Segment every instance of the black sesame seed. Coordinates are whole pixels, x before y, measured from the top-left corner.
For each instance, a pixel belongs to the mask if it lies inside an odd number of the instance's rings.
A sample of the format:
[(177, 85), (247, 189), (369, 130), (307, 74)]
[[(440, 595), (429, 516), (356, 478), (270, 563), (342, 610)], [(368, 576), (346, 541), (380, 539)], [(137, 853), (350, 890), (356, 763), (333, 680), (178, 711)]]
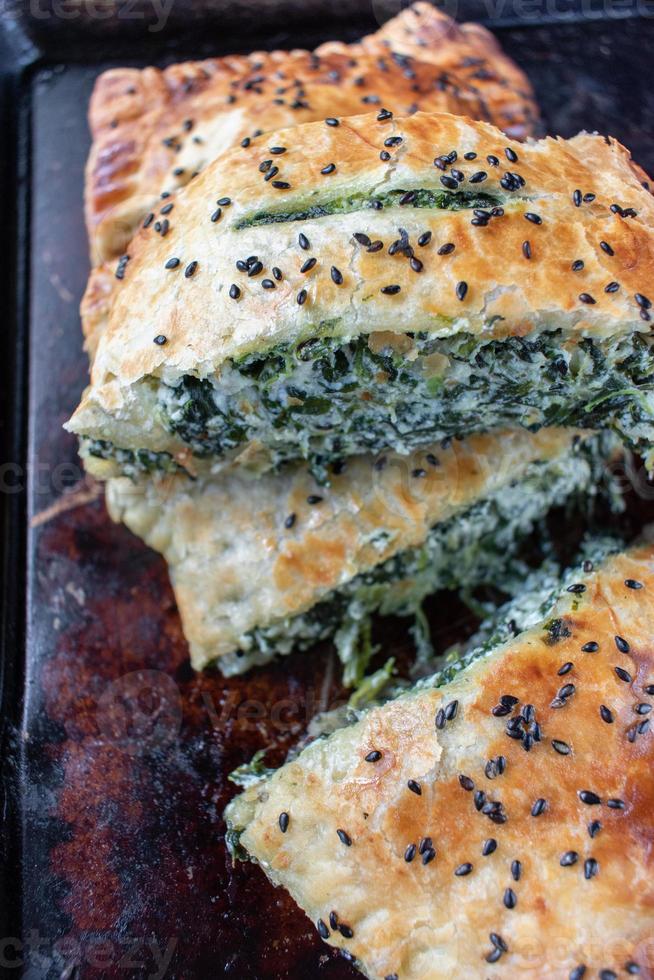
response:
[(617, 974), (613, 970), (609, 969), (602, 969), (599, 973), (599, 980), (617, 980)]
[(332, 910), (329, 915), (329, 923), (332, 930), (338, 929), (338, 917), (336, 911)]
[(502, 954), (502, 950), (496, 947), (490, 952), (485, 957), (486, 962), (491, 963), (491, 964), (497, 962), (501, 958)]
[(532, 255), (531, 247), (530, 242), (527, 240), (522, 243), (522, 250), (523, 254), (526, 259), (531, 259)]
[(341, 842), (348, 847), (352, 845), (352, 841), (350, 837), (347, 832), (341, 829), (337, 829), (337, 834)]
[(325, 119), (326, 125), (334, 127), (339, 125), (339, 120), (335, 118), (331, 117)]
[(577, 863), (579, 856), (576, 851), (571, 850), (566, 852), (561, 856), (560, 861), (560, 866), (565, 867), (571, 866)]
[(300, 247), (304, 250), (308, 250), (310, 247), (310, 243), (307, 237), (304, 233), (300, 233), (298, 237), (298, 243)]
[(184, 274), (186, 278), (191, 278), (194, 274), (198, 266), (198, 261), (194, 260), (187, 265), (185, 269)]
[(337, 285), (341, 285), (343, 282), (343, 277), (340, 271), (335, 266), (331, 266), (331, 277), (333, 282)]
[(577, 189), (573, 192), (572, 198), (574, 204), (576, 207), (580, 207), (582, 202), (582, 195), (581, 190)]
[(423, 866), (425, 866), (435, 859), (436, 853), (435, 849), (432, 847), (428, 847), (422, 854), (422, 862)]
[(638, 305), (642, 308), (646, 310), (650, 309), (652, 304), (650, 300), (644, 295), (639, 293), (635, 293), (634, 297)]
[(520, 860), (513, 860), (511, 866), (511, 874), (514, 880), (514, 881), (518, 882), (520, 880), (522, 867)]
[(452, 700), (445, 708), (445, 714), (446, 720), (451, 721), (456, 717), (457, 712), (459, 703), (458, 700)]
[(578, 594), (584, 593), (586, 590), (586, 586), (582, 583), (575, 583), (569, 586), (568, 586), (567, 590), (569, 593)]
[(407, 786), (410, 791), (420, 796), (422, 792), (421, 786), (416, 780), (411, 779), (407, 781)]
[(417, 273), (421, 272), (423, 268), (423, 262), (416, 258), (412, 256), (410, 259), (410, 266), (412, 270)]
[(399, 205), (402, 206), (410, 204), (414, 202), (416, 198), (416, 191), (409, 191), (402, 196), (399, 200)]
[(278, 820), (279, 826), (282, 833), (286, 833), (289, 825), (289, 814), (284, 811), (280, 813)]
[(630, 673), (623, 668), (618, 666), (614, 668), (617, 677), (621, 680), (626, 683), (632, 683), (632, 678)]
[(545, 798), (539, 798), (533, 803), (531, 810), (531, 815), (534, 817), (538, 817), (543, 813), (546, 808), (547, 804)]
[(249, 264), (247, 271), (248, 277), (254, 277), (260, 273), (263, 269), (263, 265), (260, 260), (256, 260)]
[(397, 284), (392, 284), (381, 288), (381, 293), (383, 294), (394, 295), (400, 292), (401, 286)]
[(571, 751), (570, 745), (564, 741), (556, 739), (553, 739), (551, 743), (553, 747), (558, 754), (565, 755), (569, 755)]
[(354, 934), (352, 928), (348, 925), (344, 923), (339, 923), (338, 930), (344, 938), (349, 939), (353, 938)]
[(322, 919), (319, 919), (317, 923), (317, 929), (321, 938), (325, 939), (329, 938), (330, 934), (328, 927)]
[(581, 292), (578, 297), (581, 302), (585, 304), (592, 305), (596, 304), (596, 300), (589, 293)]
[(638, 704), (634, 706), (634, 713), (641, 715), (646, 715), (650, 713), (652, 709), (652, 705), (644, 702)]
[(374, 763), (378, 761), (382, 758), (382, 753), (377, 750), (373, 750), (365, 756), (365, 761), (369, 763)]
[(456, 290), (456, 295), (459, 300), (462, 301), (464, 300), (468, 290), (468, 286), (465, 281), (461, 281), (457, 283)]
[(281, 281), (283, 277), (282, 274), (281, 270), (277, 267), (273, 267), (271, 271), (274, 277), (277, 281)]
[(176, 268), (180, 265), (180, 260), (176, 257), (171, 257), (165, 264), (165, 268), (170, 270)]
[(599, 644), (594, 641), (589, 641), (581, 647), (581, 651), (591, 653), (599, 651)]
[(446, 720), (444, 711), (441, 707), (437, 712), (435, 718), (435, 726), (437, 730), (441, 730), (444, 728)]
[(227, 197), (223, 197), (219, 199), (218, 199), (216, 203), (220, 206), (222, 207), (226, 207), (231, 205), (231, 198)]
[(296, 299), (298, 304), (303, 306), (306, 301), (307, 297), (307, 292), (304, 288), (298, 292)]
[(458, 182), (454, 178), (447, 175), (443, 175), (439, 178), (444, 187), (451, 190), (458, 190)]
[(241, 291), (237, 284), (232, 283), (229, 290), (229, 295), (231, 299), (236, 300), (241, 296)]
[(362, 233), (355, 233), (353, 237), (354, 237), (357, 242), (361, 245), (366, 247), (371, 245), (371, 240), (366, 234)]
[(571, 971), (569, 975), (569, 980), (582, 980), (586, 972), (586, 967), (584, 964), (580, 964)]
[(508, 909), (512, 909), (516, 907), (517, 901), (517, 897), (515, 893), (512, 888), (507, 888), (504, 893), (503, 900), (503, 905)]
[(215, 223), (221, 218), (222, 214), (222, 210), (219, 206), (212, 214), (211, 216), (211, 220), (214, 224)]
[(426, 231), (418, 237), (417, 242), (420, 247), (424, 247), (431, 241), (432, 235), (432, 231)]
[(404, 858), (405, 862), (410, 863), (414, 859), (416, 852), (417, 848), (415, 843), (411, 843), (406, 849), (404, 853)]
[(403, 137), (399, 136), (392, 136), (384, 139), (384, 145), (387, 147), (395, 147), (399, 145), (403, 142)]
[(437, 254), (440, 255), (445, 255), (449, 254), (454, 251), (455, 247), (455, 243), (446, 243), (439, 247)]
[(495, 167), (499, 166), (499, 158), (494, 155), (487, 155), (486, 159), (489, 165)]
[(505, 147), (505, 154), (507, 158), (510, 162), (514, 162), (514, 163), (518, 161), (518, 156), (514, 150), (509, 147)]
[(474, 782), (469, 776), (465, 775), (459, 775), (459, 782), (462, 788), (467, 791), (472, 791), (474, 788)]
[(382, 108), (377, 116), (377, 120), (381, 122), (389, 120), (393, 117), (393, 113), (385, 108)]
[(381, 161), (384, 162), (388, 162), (391, 158), (391, 154), (386, 150), (382, 150), (379, 155)]
[(473, 865), (469, 862), (466, 862), (459, 865), (454, 871), (454, 875), (458, 877), (466, 876), (471, 873), (473, 869)]
[(142, 226), (145, 230), (151, 225), (155, 217), (154, 213), (150, 212), (146, 217), (143, 222)]
[(583, 260), (578, 259), (578, 260), (573, 261), (572, 266), (571, 264), (572, 271), (576, 272), (580, 271), (584, 269), (584, 264)]
[(163, 335), (158, 335), (154, 337), (153, 342), (159, 346), (162, 346), (166, 344), (167, 340), (167, 338)]
[(170, 202), (160, 209), (160, 214), (165, 215), (169, 214), (173, 209), (174, 207), (174, 203)]
[(300, 268), (300, 273), (306, 273), (310, 271), (315, 267), (317, 263), (317, 259), (315, 257), (311, 257), (304, 262)]
[(481, 790), (476, 790), (474, 796), (474, 804), (477, 811), (481, 811), (485, 803), (486, 798), (485, 793)]
[(572, 662), (568, 661), (561, 666), (556, 673), (560, 676), (563, 676), (570, 672), (573, 669), (574, 665)]
[(586, 203), (590, 203), (595, 200), (596, 196), (594, 193), (585, 193), (583, 196), (583, 201)]
[(277, 189), (289, 189), (291, 185), (289, 182), (278, 180), (272, 180), (272, 186)]
[(308, 504), (313, 506), (318, 504), (322, 502), (324, 498), (322, 496), (314, 494), (310, 494), (306, 499)]
[(597, 874), (599, 870), (598, 862), (594, 858), (590, 857), (584, 861), (584, 876), (586, 880), (589, 880)]
[(268, 278), (262, 280), (261, 284), (264, 289), (270, 290), (276, 288), (274, 281)]
[(615, 254), (613, 249), (608, 242), (602, 240), (600, 243), (600, 247), (604, 252), (610, 256), (612, 256)]
[(524, 216), (526, 220), (537, 225), (542, 224), (542, 218), (538, 214), (531, 212), (525, 212)]
[(602, 704), (600, 707), (600, 716), (602, 720), (606, 723), (610, 724), (614, 722), (614, 717), (612, 712), (609, 708)]
[(588, 832), (591, 839), (594, 839), (601, 830), (603, 826), (599, 820), (595, 820), (588, 824)]
[(416, 468), (412, 470), (411, 475), (414, 478), (422, 478), (426, 475), (426, 471), (422, 468)]
[(582, 790), (578, 792), (579, 799), (585, 804), (590, 805), (599, 805), (601, 802), (601, 798), (597, 794), (592, 791), (588, 790)]
[(641, 970), (639, 965), (634, 961), (630, 961), (625, 964), (625, 969), (627, 973), (631, 975), (635, 975), (640, 974)]
[(477, 153), (473, 151), (469, 151), (464, 154), (464, 159), (470, 161), (468, 160), (473, 160), (477, 158)]
[(497, 842), (495, 838), (490, 838), (485, 840), (482, 847), (482, 856), (488, 856), (494, 852), (497, 848)]
[(286, 147), (279, 146), (269, 147), (269, 152), (274, 155), (280, 155), (286, 152)]
[(470, 176), (469, 182), (474, 184), (482, 182), (486, 180), (488, 175), (485, 171), (479, 171)]
[(615, 638), (615, 643), (618, 650), (622, 653), (626, 654), (630, 652), (630, 647), (628, 643), (625, 639), (620, 636), (616, 635)]

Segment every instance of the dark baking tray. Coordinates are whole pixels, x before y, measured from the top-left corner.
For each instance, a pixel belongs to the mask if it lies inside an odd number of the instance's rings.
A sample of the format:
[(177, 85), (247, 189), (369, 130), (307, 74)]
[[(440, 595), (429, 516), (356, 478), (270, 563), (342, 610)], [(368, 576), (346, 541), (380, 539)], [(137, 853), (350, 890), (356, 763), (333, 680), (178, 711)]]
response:
[[(88, 147), (86, 108), (94, 77), (111, 64), (157, 62), (266, 47), (312, 46), (330, 37), (352, 39), (376, 25), (371, 4), (330, 5), (177, 3), (171, 25), (158, 35), (114, 19), (102, 25), (82, 19), (64, 30), (59, 20), (30, 16), (29, 4), (5, 6), (0, 45), (2, 129), (2, 227), (7, 240), (1, 269), (3, 302), (1, 418), (2, 458), (2, 742), (3, 756), (2, 933), (0, 969), (36, 977), (132, 977), (341, 978), (356, 976), (354, 969), (319, 941), (311, 925), (283, 892), (274, 890), (252, 865), (232, 867), (223, 846), (221, 812), (233, 789), (225, 776), (257, 749), (271, 745), (269, 760), (279, 762), (315, 711), (342, 696), (330, 648), (291, 658), (241, 679), (226, 681), (213, 671), (197, 677), (191, 671), (163, 561), (107, 518), (102, 500), (66, 492), (81, 478), (73, 440), (60, 429), (86, 381), (77, 310), (87, 274), (87, 249), (81, 207), (83, 167)], [(550, 132), (571, 135), (582, 127), (610, 132), (628, 144), (643, 167), (654, 172), (654, 98), (649, 80), (654, 20), (622, 16), (604, 6), (601, 16), (582, 16), (572, 3), (564, 15), (545, 19), (542, 10), (521, 24), (516, 4), (498, 19), (500, 42), (531, 76)], [(449, 642), (471, 627), (470, 616), (448, 601), (446, 616), (432, 605), (432, 620), (441, 643)], [(654, 517), (650, 488), (642, 478), (626, 489), (632, 529)], [(407, 648), (404, 625), (384, 625), (385, 650), (404, 656)], [(458, 4), (459, 20), (482, 8)]]

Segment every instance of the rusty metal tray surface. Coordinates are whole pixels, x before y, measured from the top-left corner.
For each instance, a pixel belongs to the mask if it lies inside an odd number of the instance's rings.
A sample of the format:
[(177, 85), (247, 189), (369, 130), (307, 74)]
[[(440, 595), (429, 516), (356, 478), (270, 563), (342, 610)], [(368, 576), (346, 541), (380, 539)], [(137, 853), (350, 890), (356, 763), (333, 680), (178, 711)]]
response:
[[(326, 4), (288, 8), (283, 34), (268, 4), (259, 21), (244, 24), (227, 3), (231, 17), (216, 20), (216, 6), (158, 34), (97, 27), (77, 23), (68, 35), (56, 20), (49, 35), (46, 20), (5, 15), (0, 50), (4, 139), (2, 213), (6, 258), (2, 265), (5, 329), (2, 336), (2, 590), (2, 744), (4, 760), (0, 972), (31, 977), (212, 977), (344, 980), (357, 975), (352, 966), (322, 944), (305, 916), (251, 864), (232, 866), (223, 843), (222, 809), (234, 790), (226, 775), (260, 748), (270, 747), (269, 762), (279, 763), (315, 712), (341, 699), (339, 672), (328, 646), (227, 682), (216, 672), (192, 673), (163, 560), (106, 516), (103, 501), (92, 492), (68, 492), (81, 478), (74, 440), (61, 430), (87, 378), (77, 312), (88, 269), (82, 210), (83, 167), (88, 147), (86, 108), (95, 76), (111, 64), (156, 62), (265, 47), (312, 46), (330, 37), (353, 38), (374, 27), (376, 8), (353, 4), (334, 18)], [(507, 51), (529, 72), (544, 110), (549, 131), (569, 136), (581, 128), (607, 130), (628, 144), (643, 167), (654, 172), (654, 96), (648, 82), (654, 23), (649, 17), (586, 17), (577, 14), (547, 22), (504, 17), (498, 34)], [(451, 642), (472, 628), (471, 616), (449, 599), (446, 612), (434, 601), (430, 614), (440, 642)], [(654, 517), (651, 489), (642, 477), (626, 487), (631, 529)], [(384, 623), (385, 654), (406, 655), (405, 629), (401, 622)]]

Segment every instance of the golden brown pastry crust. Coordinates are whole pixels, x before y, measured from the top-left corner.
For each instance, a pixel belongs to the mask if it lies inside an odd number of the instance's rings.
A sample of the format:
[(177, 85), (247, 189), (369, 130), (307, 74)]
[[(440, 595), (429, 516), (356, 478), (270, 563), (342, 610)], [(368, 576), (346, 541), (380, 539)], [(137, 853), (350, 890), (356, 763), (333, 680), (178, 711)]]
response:
[(534, 133), (539, 115), (528, 79), (501, 50), (491, 33), (476, 25), (459, 25), (427, 3), (418, 3), (390, 21), (377, 33), (352, 46), (332, 41), (312, 53), (300, 50), (263, 52), (172, 65), (164, 70), (120, 68), (103, 73), (96, 82), (89, 113), (93, 144), (86, 171), (86, 215), (93, 262), (98, 263), (119, 256), (142, 218), (157, 205), (160, 193), (176, 191), (211, 161), (258, 130), (269, 131), (331, 116), (351, 115), (378, 104), (402, 114), (419, 110), (442, 110), (491, 121), (518, 140)]
[[(125, 478), (109, 481), (106, 497), (110, 513), (166, 557), (194, 667), (201, 670), (209, 662), (240, 647), (247, 632), (305, 612), (360, 573), (372, 568), (402, 550), (423, 544), (431, 528), (520, 477), (534, 460), (549, 460), (568, 452), (575, 437), (574, 430), (544, 429), (534, 435), (523, 430), (473, 436), (446, 449), (431, 446), (410, 458), (387, 454), (387, 465), (377, 470), (372, 457), (350, 458), (343, 474), (333, 477), (331, 488), (318, 490), (319, 504), (308, 504), (308, 498), (318, 492), (315, 483), (304, 467), (253, 479), (239, 472), (221, 474), (220, 479), (193, 482), (182, 476), (136, 484)], [(439, 459), (436, 467), (425, 461), (430, 452)], [(378, 530), (387, 530), (388, 539), (380, 544)], [(285, 527), (286, 517), (296, 515), (292, 528)], [(426, 473), (418, 477), (411, 475), (419, 468)]]
[[(489, 337), (524, 334), (553, 325), (567, 328), (572, 334), (604, 336), (649, 329), (635, 294), (648, 294), (654, 270), (654, 201), (642, 184), (643, 174), (620, 144), (595, 135), (517, 144), (489, 125), (445, 114), (419, 114), (403, 119), (380, 119), (374, 114), (343, 119), (337, 127), (318, 122), (262, 137), (214, 162), (175, 198), (165, 237), (151, 225), (133, 238), (93, 366), (92, 384), (70, 424), (72, 431), (108, 439), (123, 447), (176, 451), (182, 447), (155, 422), (144, 432), (138, 415), (144, 411), (136, 385), (149, 375), (173, 382), (185, 374), (212, 376), (227, 359), (326, 333), (347, 338), (364, 332), (422, 330), (445, 337), (465, 331)], [(400, 205), (243, 227), (254, 215), (282, 210), (293, 212), (343, 196), (428, 188), (443, 190), (440, 178), (452, 179), (433, 160), (456, 148), (465, 191), (483, 190), (502, 202), (504, 214), (475, 227), (470, 209), (454, 211)], [(279, 175), (290, 188), (279, 188), (259, 169), (273, 145), (287, 148), (279, 159)], [(424, 266), (417, 272), (402, 251), (389, 255), (388, 248), (397, 237), (401, 226)], [(236, 268), (236, 260), (258, 255), (264, 268), (255, 278)], [(385, 243), (383, 250), (371, 252), (353, 238), (360, 231)], [(525, 185), (509, 191), (502, 183), (505, 172), (519, 173)], [(284, 277), (269, 290), (261, 287), (276, 265)], [(216, 223), (210, 217), (224, 194), (231, 200)], [(425, 231), (433, 233), (430, 243), (421, 249), (416, 242)], [(308, 255), (318, 260), (309, 273), (300, 271)], [(576, 188), (588, 197), (577, 207), (572, 200)], [(482, 183), (467, 180), (482, 169), (488, 175)], [(309, 251), (300, 248), (299, 232), (309, 237)], [(342, 284), (332, 280), (331, 267), (341, 270)], [(485, 162), (489, 154), (505, 162), (496, 167)], [(337, 165), (334, 173), (320, 174), (326, 162)], [(448, 255), (438, 254), (445, 242), (456, 246)], [(165, 268), (171, 256), (181, 260), (176, 269)], [(239, 286), (240, 299), (230, 297), (231, 283)], [(382, 291), (391, 284), (401, 288), (394, 296)], [(304, 288), (307, 302), (299, 306), (296, 296)], [(524, 258), (524, 241), (530, 241), (531, 259)], [(572, 271), (573, 261), (584, 261), (582, 272)], [(385, 150), (388, 139), (398, 137), (402, 142)], [(462, 299), (456, 288), (461, 282), (468, 286)], [(617, 292), (605, 291), (610, 282), (619, 282)], [(167, 340), (162, 347), (152, 341), (160, 334)]]
[[(563, 593), (554, 614), (560, 621), (558, 633), (543, 623), (472, 666), (444, 689), (422, 691), (370, 711), (360, 723), (312, 745), (268, 780), (251, 787), (227, 809), (228, 822), (244, 831), (239, 841), (274, 883), (287, 888), (314, 923), (321, 918), (329, 930), (328, 942), (350, 953), (367, 977), (418, 980), (458, 977), (566, 980), (582, 964), (593, 978), (606, 969), (625, 977), (627, 963), (637, 963), (642, 977), (654, 977), (654, 738), (643, 708), (654, 700), (645, 687), (654, 684), (654, 549), (648, 545), (609, 560), (601, 569), (580, 579), (584, 594)], [(506, 724), (526, 705), (532, 705), (542, 738), (526, 752), (521, 741), (506, 736)], [(436, 857), (425, 866), (419, 853), (407, 864), (405, 848), (431, 836)], [(499, 802), (506, 822), (496, 823), (474, 804), (479, 790), (489, 802)], [(434, 725), (438, 710), (458, 700), (457, 715), (439, 730)], [(505, 694), (519, 699), (506, 716), (498, 717), (491, 712)], [(505, 757), (505, 772), (491, 779), (484, 773), (489, 759)], [(348, 939), (328, 924), (332, 909), (354, 934)], [(563, 684), (575, 685), (563, 708), (551, 705)], [(507, 946), (494, 963), (487, 958), (498, 945), (493, 933)], [(498, 844), (493, 853), (482, 856), (483, 843), (492, 837)], [(278, 821), (281, 812), (288, 813), (288, 829), (282, 834)], [(546, 801), (540, 816), (530, 815), (538, 799)], [(351, 847), (338, 840), (339, 828), (351, 837)], [(364, 761), (372, 750), (382, 753), (378, 762)], [(460, 776), (475, 782), (470, 792), (460, 784)], [(600, 644), (596, 653), (582, 650), (589, 641)], [(611, 723), (601, 719), (601, 705), (610, 710)], [(591, 838), (588, 826), (595, 820), (602, 826)], [(419, 784), (420, 796), (407, 787), (410, 779)], [(569, 661), (573, 666), (562, 676), (559, 669)], [(469, 862), (469, 874), (454, 874)]]

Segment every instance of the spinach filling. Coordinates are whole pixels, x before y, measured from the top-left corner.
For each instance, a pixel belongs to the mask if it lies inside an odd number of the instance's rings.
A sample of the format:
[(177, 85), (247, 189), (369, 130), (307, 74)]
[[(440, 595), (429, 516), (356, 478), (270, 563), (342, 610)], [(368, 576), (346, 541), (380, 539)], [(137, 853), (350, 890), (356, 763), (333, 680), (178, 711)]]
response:
[(373, 651), (370, 636), (372, 612), (418, 616), (418, 639), (422, 641), (424, 657), (431, 651), (420, 613), (421, 602), (429, 594), (441, 589), (473, 588), (485, 582), (501, 586), (512, 573), (522, 577), (524, 565), (515, 568), (521, 546), (538, 521), (555, 506), (566, 505), (578, 512), (588, 507), (603, 480), (610, 437), (596, 436), (553, 461), (539, 461), (531, 464), (521, 478), (432, 529), (423, 545), (400, 552), (372, 569), (357, 576), (302, 615), (283, 619), (271, 625), (254, 629), (243, 637), (239, 652), (221, 659), (221, 669), (225, 674), (236, 673), (294, 649), (304, 649), (325, 638), (333, 637), (344, 667), (344, 683), (355, 687), (361, 682)]
[[(185, 376), (175, 387), (157, 381), (158, 410), (162, 424), (199, 458), (231, 457), (251, 442), (264, 446), (267, 458), (274, 467), (296, 458), (307, 458), (318, 482), (328, 482), (330, 466), (349, 455), (379, 452), (387, 448), (403, 453), (461, 434), (520, 426), (536, 431), (546, 425), (615, 430), (629, 448), (647, 457), (654, 446), (654, 349), (652, 339), (639, 333), (605, 339), (569, 339), (560, 328), (529, 336), (487, 340), (465, 333), (441, 339), (425, 333), (376, 336), (361, 335), (347, 342), (335, 337), (312, 338), (295, 345), (279, 345), (265, 354), (251, 354), (225, 365), (218, 381)], [(125, 473), (175, 466), (168, 453), (132, 454), (124, 464), (118, 454), (130, 452), (97, 441), (85, 451), (117, 459)]]
[(335, 338), (311, 339), (294, 347), (283, 345), (266, 355), (249, 355), (225, 369), (219, 390), (210, 381), (187, 377), (176, 387), (160, 386), (160, 401), (165, 425), (182, 439), (197, 456), (223, 456), (253, 438), (268, 447), (276, 464), (301, 456), (309, 459), (318, 479), (325, 480), (327, 466), (345, 456), (391, 448), (403, 453), (456, 434), (520, 425), (535, 431), (544, 425), (615, 429), (630, 448), (647, 453), (654, 442), (654, 355), (651, 340), (639, 334), (599, 341), (589, 338), (567, 344), (561, 330), (550, 330), (533, 337), (483, 341), (468, 334), (440, 339), (423, 334), (408, 338), (415, 356), (410, 360), (391, 346), (374, 351), (365, 335), (346, 343)]
[[(405, 198), (404, 208), (409, 207), (425, 209), (458, 210), (473, 208), (491, 208), (501, 203), (499, 198), (483, 192), (450, 191), (439, 189), (426, 189), (422, 188), (408, 192), (402, 188), (378, 194), (359, 193), (323, 201), (318, 204), (292, 210), (259, 211), (239, 221), (235, 227), (239, 230), (249, 227), (271, 224), (320, 218), (328, 215), (350, 213), (367, 209), (379, 210), (385, 207), (398, 207), (401, 200)], [(413, 195), (406, 201), (407, 193)]]

